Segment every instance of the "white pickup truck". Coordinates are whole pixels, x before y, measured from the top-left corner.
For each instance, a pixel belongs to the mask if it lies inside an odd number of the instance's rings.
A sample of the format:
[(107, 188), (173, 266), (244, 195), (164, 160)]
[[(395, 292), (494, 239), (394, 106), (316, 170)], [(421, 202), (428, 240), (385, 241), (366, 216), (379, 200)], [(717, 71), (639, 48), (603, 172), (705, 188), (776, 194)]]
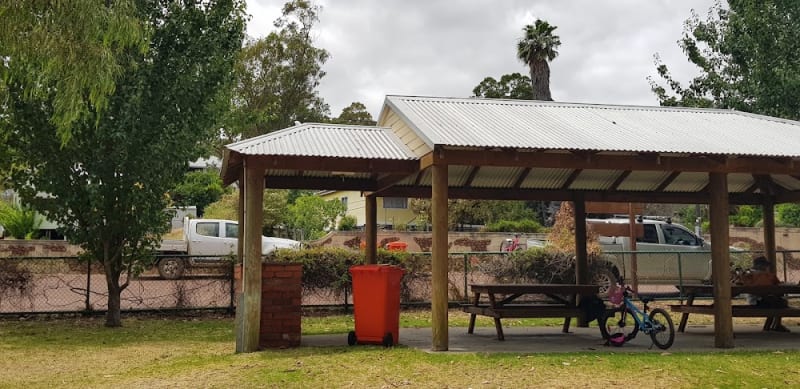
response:
[[(641, 284), (707, 283), (711, 278), (711, 256), (709, 243), (697, 236), (684, 226), (666, 221), (645, 219), (636, 221), (640, 228), (636, 243), (637, 278)], [(592, 280), (600, 285), (606, 285), (620, 275), (629, 281), (632, 277), (632, 256), (629, 236), (605, 236), (600, 235), (598, 239), (602, 249), (601, 260)], [(612, 219), (587, 219), (590, 229), (597, 224), (622, 224), (628, 230), (629, 222), (627, 218), (616, 218)], [(544, 242), (537, 241), (528, 241), (528, 247), (544, 246)], [(731, 247), (732, 258), (741, 250)]]
[[(238, 222), (229, 220), (207, 219), (192, 219), (186, 218), (184, 221), (183, 240), (163, 240), (157, 251), (156, 265), (160, 276), (165, 279), (176, 279), (181, 277), (187, 268), (220, 266), (229, 258), (236, 255), (238, 247), (238, 237), (239, 231)], [(300, 242), (294, 240), (271, 237), (262, 237), (262, 255), (266, 255), (279, 248), (288, 248), (295, 249), (300, 248)]]

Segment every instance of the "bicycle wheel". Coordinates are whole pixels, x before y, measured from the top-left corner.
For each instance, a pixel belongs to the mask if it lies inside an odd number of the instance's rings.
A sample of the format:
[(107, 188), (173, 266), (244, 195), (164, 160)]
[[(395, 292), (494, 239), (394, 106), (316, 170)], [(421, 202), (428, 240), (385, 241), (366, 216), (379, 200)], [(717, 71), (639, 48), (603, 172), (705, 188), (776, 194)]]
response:
[(652, 322), (653, 328), (650, 334), (652, 340), (655, 345), (661, 349), (668, 349), (673, 344), (675, 336), (675, 331), (673, 322), (669, 314), (664, 310), (660, 308), (653, 308), (649, 315), (650, 321)]
[(612, 335), (622, 333), (624, 336), (625, 342), (629, 341), (637, 335), (639, 328), (634, 318), (632, 311), (623, 305), (622, 307), (610, 309), (606, 309), (605, 314), (599, 319), (598, 323), (603, 339), (608, 340)]

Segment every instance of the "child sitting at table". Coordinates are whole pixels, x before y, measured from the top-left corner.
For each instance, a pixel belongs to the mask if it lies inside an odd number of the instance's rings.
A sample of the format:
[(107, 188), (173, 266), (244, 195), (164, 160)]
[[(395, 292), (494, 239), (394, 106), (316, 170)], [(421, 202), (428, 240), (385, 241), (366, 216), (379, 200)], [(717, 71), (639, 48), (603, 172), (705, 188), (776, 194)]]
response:
[[(741, 281), (742, 285), (751, 286), (767, 286), (781, 284), (776, 274), (770, 270), (770, 263), (764, 256), (760, 256), (753, 259), (752, 268), (741, 276)], [(786, 308), (788, 304), (787, 300), (781, 296), (767, 295), (766, 296), (749, 294), (748, 293), (747, 298), (748, 303), (755, 306), (765, 308)], [(778, 316), (768, 317), (764, 327), (765, 330), (770, 330), (782, 332), (789, 332), (788, 328), (784, 327), (781, 322), (782, 318)]]

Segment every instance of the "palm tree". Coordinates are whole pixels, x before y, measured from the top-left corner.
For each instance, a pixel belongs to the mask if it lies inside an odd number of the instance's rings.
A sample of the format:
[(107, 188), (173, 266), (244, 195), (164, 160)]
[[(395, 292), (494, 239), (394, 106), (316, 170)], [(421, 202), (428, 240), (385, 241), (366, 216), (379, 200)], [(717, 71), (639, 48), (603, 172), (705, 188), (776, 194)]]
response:
[(541, 100), (552, 101), (549, 84), (550, 71), (548, 62), (553, 60), (558, 54), (557, 49), (561, 44), (559, 36), (553, 35), (553, 31), (558, 27), (549, 25), (546, 21), (537, 19), (533, 25), (527, 25), (523, 28), (524, 36), (518, 41), (517, 55), (519, 59), (529, 66), (534, 100)]

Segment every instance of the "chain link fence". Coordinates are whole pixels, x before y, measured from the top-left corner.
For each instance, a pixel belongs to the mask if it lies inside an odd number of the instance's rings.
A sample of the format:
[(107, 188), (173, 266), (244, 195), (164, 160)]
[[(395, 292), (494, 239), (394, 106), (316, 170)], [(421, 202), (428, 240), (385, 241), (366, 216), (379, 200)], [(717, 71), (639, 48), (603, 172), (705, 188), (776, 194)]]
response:
[[(102, 312), (106, 310), (108, 295), (105, 276), (99, 264), (90, 265), (76, 257), (12, 257), (0, 259), (0, 315), (10, 315), (52, 313), (81, 313)], [(214, 266), (187, 269), (180, 279), (170, 280), (161, 278), (157, 268), (148, 269), (139, 276), (132, 279), (120, 298), (124, 312), (178, 310), (222, 310), (231, 313), (235, 310), (235, 282), (232, 261), (223, 261)], [(508, 265), (509, 252), (467, 252), (449, 254), (448, 267), (448, 297), (452, 303), (468, 302), (470, 296), (469, 285), (476, 283), (498, 283), (507, 281), (497, 276), (497, 269)], [(412, 253), (417, 257), (415, 270), (406, 272), (401, 285), (401, 302), (405, 305), (425, 305), (430, 303), (432, 293), (430, 265), (430, 253)], [(677, 286), (682, 280), (666, 282), (658, 281), (688, 267), (696, 252), (647, 253), (665, 264), (673, 262), (675, 267), (664, 265), (664, 277), (640, 278), (641, 291), (678, 296)], [(304, 307), (346, 307), (352, 304), (352, 293), (324, 289), (304, 290), (302, 302)], [(779, 251), (777, 255), (778, 278), (787, 283), (800, 283), (800, 261), (797, 257), (800, 251)], [(737, 252), (736, 256), (744, 267), (749, 265), (750, 258), (763, 254), (759, 252)], [(629, 262), (632, 252), (614, 252)], [(645, 253), (636, 252), (641, 259)]]

